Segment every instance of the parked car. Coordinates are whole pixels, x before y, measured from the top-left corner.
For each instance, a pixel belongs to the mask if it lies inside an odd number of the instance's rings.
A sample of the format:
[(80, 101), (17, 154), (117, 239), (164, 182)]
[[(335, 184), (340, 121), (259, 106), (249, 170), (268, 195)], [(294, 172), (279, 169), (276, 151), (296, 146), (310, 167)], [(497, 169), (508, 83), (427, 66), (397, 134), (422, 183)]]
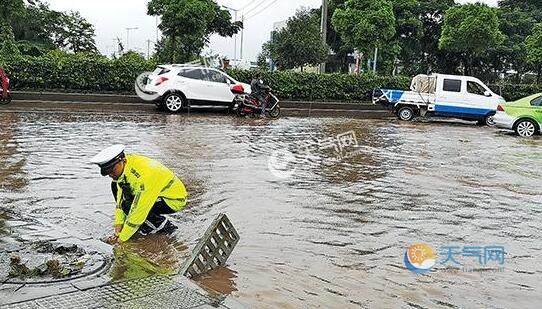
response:
[(478, 79), (473, 77), (437, 74), (431, 75), (419, 75), (413, 78), (411, 85), (411, 91), (383, 89), (376, 89), (373, 94), (373, 103), (383, 105), (394, 112), (399, 119), (407, 121), (411, 120), (416, 116), (429, 116), (448, 117), (476, 121), (480, 124), (493, 125), (493, 117), (499, 104), (505, 102), (503, 98), (492, 91)]
[(217, 69), (191, 65), (162, 65), (157, 67), (155, 71), (147, 77), (147, 82), (145, 88), (145, 92), (151, 94), (156, 94), (158, 97), (155, 102), (158, 106), (162, 107), (171, 112), (179, 112), (183, 107), (206, 106), (221, 106), (232, 107), (235, 96), (231, 91), (231, 86), (238, 84), (242, 85), (246, 92), (250, 93), (250, 85), (243, 83), (237, 81), (224, 72)]
[(497, 109), (497, 113), (494, 118), (497, 127), (515, 131), (520, 137), (530, 137), (540, 132), (542, 121), (542, 93), (538, 93), (521, 99), (514, 102), (499, 105)]

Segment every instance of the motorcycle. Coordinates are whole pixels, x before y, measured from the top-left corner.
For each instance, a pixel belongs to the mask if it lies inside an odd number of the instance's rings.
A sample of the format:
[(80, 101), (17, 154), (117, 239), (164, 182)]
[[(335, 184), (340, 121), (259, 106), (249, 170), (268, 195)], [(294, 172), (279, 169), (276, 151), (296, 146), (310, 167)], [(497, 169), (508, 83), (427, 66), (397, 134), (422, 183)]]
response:
[(5, 73), (1, 67), (0, 70), (0, 99), (0, 104), (7, 104), (11, 102), (12, 98), (11, 99), (11, 94), (9, 89), (10, 81), (8, 77)]
[[(250, 116), (252, 117), (260, 115), (262, 110), (262, 105), (256, 94), (246, 94), (242, 85), (235, 85), (231, 87), (232, 94), (235, 94), (232, 111), (239, 116)], [(258, 93), (261, 98), (266, 100), (265, 114), (270, 118), (275, 119), (279, 118), (281, 113), (279, 103), (280, 102), (276, 96), (272, 94), (270, 86), (263, 86)]]

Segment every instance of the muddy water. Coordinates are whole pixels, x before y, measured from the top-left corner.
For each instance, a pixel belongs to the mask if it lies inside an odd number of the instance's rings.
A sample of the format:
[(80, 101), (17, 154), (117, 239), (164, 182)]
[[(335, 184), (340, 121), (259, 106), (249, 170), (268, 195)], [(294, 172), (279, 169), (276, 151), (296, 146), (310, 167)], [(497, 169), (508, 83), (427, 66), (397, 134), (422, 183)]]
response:
[[(182, 244), (191, 247), (213, 217), (222, 212), (226, 212), (242, 237), (227, 267), (201, 279), (201, 284), (226, 293), (254, 307), (281, 308), (317, 307), (327, 308), (386, 307), (536, 307), (542, 302), (541, 285), (542, 151), (542, 138), (520, 139), (493, 129), (447, 123), (404, 123), (380, 120), (286, 118), (272, 122), (229, 118), (223, 115), (128, 115), (108, 113), (67, 113), (0, 113), (0, 164), (1, 209), (8, 217), (45, 222), (58, 228), (100, 239), (111, 232), (113, 205), (108, 182), (87, 161), (98, 150), (113, 143), (125, 143), (129, 151), (157, 158), (175, 171), (185, 183), (191, 195), (190, 208), (174, 217), (181, 231), (176, 244), (164, 246), (182, 253)], [(447, 245), (503, 245), (508, 253), (501, 271), (451, 272), (440, 266), (428, 275), (415, 275), (404, 267), (403, 258), (406, 248), (413, 243), (426, 243), (436, 248)], [(359, 143), (341, 158), (329, 144), (329, 139), (353, 130)], [(268, 161), (278, 150), (289, 150), (295, 158), (282, 173), (270, 172)], [(113, 277), (123, 277), (133, 261), (120, 258)], [(175, 261), (164, 260), (167, 267), (175, 265)], [(145, 265), (139, 268), (147, 272), (154, 268)], [(0, 231), (5, 223), (0, 215)]]

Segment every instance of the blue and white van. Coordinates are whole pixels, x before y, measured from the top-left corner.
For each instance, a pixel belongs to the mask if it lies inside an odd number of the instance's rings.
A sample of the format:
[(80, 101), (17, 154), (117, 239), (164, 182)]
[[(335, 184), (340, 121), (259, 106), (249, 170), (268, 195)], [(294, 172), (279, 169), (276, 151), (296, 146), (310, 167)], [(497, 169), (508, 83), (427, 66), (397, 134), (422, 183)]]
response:
[(478, 79), (473, 77), (438, 74), (420, 75), (413, 78), (410, 91), (386, 89), (376, 89), (373, 94), (373, 103), (383, 105), (394, 112), (400, 120), (410, 121), (417, 116), (427, 117), (429, 116), (446, 117), (476, 121), (481, 124), (494, 125), (493, 117), (496, 112), (498, 105), (506, 102), (503, 98), (492, 91)]

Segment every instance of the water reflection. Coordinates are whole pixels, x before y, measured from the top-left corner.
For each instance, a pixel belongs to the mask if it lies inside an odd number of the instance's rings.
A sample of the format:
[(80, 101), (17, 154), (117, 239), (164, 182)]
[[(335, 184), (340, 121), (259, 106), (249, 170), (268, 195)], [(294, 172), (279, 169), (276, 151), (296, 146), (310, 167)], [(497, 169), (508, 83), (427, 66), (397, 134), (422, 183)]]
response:
[(15, 114), (5, 113), (0, 115), (0, 122), (2, 125), (0, 129), (0, 190), (17, 191), (21, 191), (29, 184), (24, 169), (26, 162), (26, 158), (22, 156), (19, 150), (19, 143), (15, 132), (17, 129), (20, 118)]
[(238, 291), (235, 281), (238, 273), (226, 267), (221, 267), (219, 268), (199, 277), (195, 279), (200, 285), (215, 292), (217, 292), (223, 295), (229, 295), (233, 293)]
[(140, 237), (125, 243), (115, 246), (113, 250), (114, 254), (114, 263), (110, 275), (113, 280), (133, 279), (142, 278), (157, 274), (162, 275), (172, 275), (177, 273), (184, 259), (188, 257), (188, 250), (187, 246), (168, 236), (162, 235), (150, 235), (146, 237)]

